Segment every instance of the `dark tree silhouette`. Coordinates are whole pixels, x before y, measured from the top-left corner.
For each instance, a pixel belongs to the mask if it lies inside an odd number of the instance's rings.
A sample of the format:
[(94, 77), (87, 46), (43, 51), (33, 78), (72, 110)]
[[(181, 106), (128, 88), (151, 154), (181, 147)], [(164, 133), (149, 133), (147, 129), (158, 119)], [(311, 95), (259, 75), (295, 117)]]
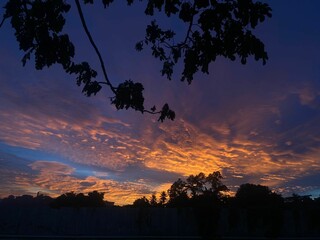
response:
[(89, 192), (87, 196), (85, 194), (81, 193), (76, 194), (75, 192), (68, 192), (61, 195), (56, 198), (52, 203), (52, 207), (57, 207), (55, 208), (64, 207), (105, 207), (104, 197), (104, 193), (96, 191), (92, 191), (94, 192)]
[(190, 175), (186, 180), (188, 188), (191, 192), (191, 197), (194, 197), (203, 193), (204, 190), (205, 192), (206, 186), (205, 187), (206, 181), (206, 177), (204, 173), (198, 173), (200, 174), (193, 176), (195, 175)]
[(164, 206), (166, 204), (167, 200), (167, 193), (164, 191), (162, 191), (160, 195), (159, 204), (160, 206)]
[(38, 193), (36, 197), (34, 197), (30, 195), (15, 196), (11, 195), (6, 198), (2, 199), (2, 200), (0, 203), (0, 205), (5, 206), (11, 206), (35, 207), (43, 207), (48, 206), (52, 203), (53, 199), (50, 197), (43, 194)]
[(214, 203), (220, 202), (224, 192), (229, 191), (229, 189), (222, 182), (223, 177), (219, 171), (217, 171), (212, 173), (207, 176), (203, 173), (199, 173), (198, 175), (191, 175), (184, 181), (180, 179), (173, 183), (168, 191), (169, 199), (168, 205), (172, 206), (179, 206), (192, 205), (194, 206), (199, 205), (208, 206)]
[(141, 198), (137, 199), (133, 202), (133, 206), (136, 207), (150, 207), (150, 203), (148, 199), (144, 196)]
[(93, 191), (88, 193), (88, 203), (89, 201), (88, 205), (94, 207), (105, 207), (104, 197), (104, 193), (103, 192)]
[(159, 206), (158, 205), (157, 198), (155, 194), (152, 194), (149, 202), (150, 204), (150, 206), (155, 207)]
[(178, 180), (173, 183), (168, 191), (169, 198), (168, 205), (171, 206), (186, 206), (188, 203), (189, 197), (188, 199), (187, 190), (188, 190), (185, 182), (179, 178)]
[(263, 219), (263, 227), (265, 231), (265, 236), (274, 238), (278, 236), (282, 227), (283, 221), (283, 204), (284, 202), (282, 196), (272, 191), (266, 186), (251, 184), (247, 183), (240, 186), (235, 196), (235, 199), (238, 206), (247, 210), (248, 226), (248, 230), (251, 232), (255, 232), (259, 227), (259, 219)]
[(212, 173), (207, 176), (203, 173), (199, 173), (198, 175), (190, 175), (187, 179), (187, 187), (188, 189), (191, 193), (191, 197), (194, 197), (202, 195), (210, 195), (218, 197), (216, 198), (222, 197), (221, 192), (229, 191), (229, 190), (226, 185), (225, 186), (222, 182), (223, 177), (219, 171), (217, 171)]
[(269, 205), (277, 206), (283, 204), (283, 199), (280, 194), (273, 192), (266, 186), (258, 185), (247, 183), (246, 184), (242, 184), (238, 190), (237, 191), (235, 196), (236, 200), (240, 206), (271, 206)]
[[(122, 223), (133, 221), (128, 228), (135, 226), (139, 228), (138, 234), (145, 235), (145, 233), (177, 233), (176, 226), (172, 228), (165, 223), (163, 231), (158, 231), (167, 220), (170, 224), (174, 219), (178, 220), (181, 227), (191, 227), (191, 231), (203, 239), (214, 239), (227, 238), (236, 234), (242, 238), (259, 239), (305, 238), (318, 239), (320, 232), (320, 221), (319, 217), (320, 211), (319, 198), (314, 199), (307, 195), (303, 196), (295, 194), (284, 199), (284, 204), (278, 205), (273, 204), (269, 197), (283, 200), (281, 196), (275, 197), (274, 193), (266, 186), (250, 184), (243, 184), (239, 189), (236, 196), (229, 198), (235, 201), (217, 203), (217, 202), (195, 204), (195, 199), (205, 197), (205, 194), (192, 195), (191, 191), (187, 194), (188, 198), (187, 204), (172, 206), (165, 204), (156, 206), (179, 207), (178, 212), (164, 209), (152, 210), (146, 209), (152, 206), (147, 198), (143, 197), (135, 201), (133, 205), (122, 207), (139, 208), (133, 211), (124, 211), (129, 216), (126, 220), (113, 217), (118, 213), (126, 219), (119, 207), (108, 213), (115, 213), (107, 217), (99, 211), (71, 211), (63, 209), (57, 210), (50, 209), (48, 202), (59, 203), (61, 207), (93, 207), (103, 198), (103, 194), (95, 191), (88, 194), (70, 192), (53, 199), (40, 193), (35, 197), (29, 195), (15, 196), (11, 195), (6, 198), (0, 200), (0, 213), (1, 233), (10, 235), (15, 233), (17, 228), (21, 234), (31, 235), (29, 218), (32, 223), (31, 230), (34, 226), (35, 235), (39, 234), (39, 226), (41, 226), (41, 233), (51, 236), (54, 232), (52, 223), (59, 223), (55, 220), (63, 219), (67, 212), (67, 220), (62, 221), (62, 225), (67, 221), (72, 221), (82, 216), (86, 224), (90, 219), (97, 220), (90, 223), (90, 230), (98, 222), (108, 219), (115, 221), (114, 227), (119, 228), (121, 234), (129, 229)], [(244, 199), (245, 204), (241, 205), (237, 204), (238, 199)], [(46, 216), (50, 221), (41, 222), (43, 218), (38, 216)], [(97, 231), (92, 235), (101, 233), (98, 226)], [(230, 224), (225, 224), (227, 216)], [(156, 214), (163, 211), (167, 214)], [(250, 202), (246, 199), (256, 199)], [(16, 219), (20, 216), (25, 216), (21, 219)], [(270, 199), (265, 202), (264, 197)], [(107, 235), (111, 229), (107, 228)], [(90, 201), (91, 198), (99, 201)], [(160, 238), (163, 235), (154, 235)], [(166, 196), (165, 192), (160, 196)], [(155, 225), (157, 229), (153, 232)], [(212, 174), (217, 176), (220, 174)]]
[(293, 193), (292, 196), (285, 198), (284, 200), (287, 205), (296, 206), (307, 205), (312, 203), (311, 195), (307, 195), (301, 196), (297, 194)]
[[(238, 57), (242, 64), (246, 63), (248, 57), (252, 56), (257, 60), (262, 60), (264, 65), (268, 58), (264, 45), (253, 33), (254, 28), (268, 17), (271, 17), (271, 9), (266, 3), (256, 2), (252, 0), (175, 0), (169, 1), (157, 0), (146, 1), (145, 15), (153, 16), (156, 11), (163, 11), (167, 17), (176, 16), (176, 20), (181, 22), (187, 26), (187, 30), (183, 39), (177, 39), (174, 29), (162, 29), (154, 19), (147, 27), (145, 38), (136, 44), (136, 50), (141, 51), (146, 45), (151, 48), (153, 56), (162, 62), (161, 74), (171, 80), (175, 65), (182, 61), (183, 69), (181, 76), (182, 81), (186, 80), (190, 85), (197, 71), (209, 74), (209, 63), (214, 62), (219, 55), (233, 61)], [(4, 24), (5, 20), (10, 20), (11, 24), (15, 31), (15, 35), (21, 49), (24, 53), (22, 60), (23, 66), (32, 57), (35, 61), (35, 67), (38, 71), (56, 64), (61, 65), (66, 73), (76, 75), (77, 84), (83, 87), (82, 91), (86, 96), (96, 95), (104, 85), (109, 88), (112, 94), (111, 103), (118, 109), (133, 109), (142, 113), (160, 114), (159, 121), (176, 118), (174, 113), (166, 102), (159, 111), (155, 106), (151, 108), (145, 108), (143, 93), (143, 84), (127, 80), (115, 87), (108, 75), (102, 56), (87, 26), (80, 1), (75, 0), (82, 26), (100, 62), (104, 81), (97, 81), (97, 71), (91, 68), (88, 62), (74, 63), (75, 48), (68, 34), (62, 33), (66, 21), (65, 16), (69, 11), (71, 7), (65, 0), (8, 0), (4, 6), (5, 10), (0, 26)], [(101, 0), (106, 9), (114, 0)], [(83, 4), (93, 4), (94, 0), (83, 0)], [(134, 4), (135, 0), (127, 0), (128, 5)]]

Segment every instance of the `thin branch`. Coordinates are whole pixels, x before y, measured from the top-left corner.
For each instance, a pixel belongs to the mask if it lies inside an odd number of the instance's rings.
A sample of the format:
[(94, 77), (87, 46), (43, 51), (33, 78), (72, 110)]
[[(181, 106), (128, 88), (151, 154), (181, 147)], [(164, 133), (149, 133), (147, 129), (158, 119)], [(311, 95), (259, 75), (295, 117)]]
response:
[(4, 22), (6, 18), (7, 17), (3, 17), (3, 18), (0, 24), (0, 29), (4, 23)]
[(105, 65), (100, 52), (93, 39), (90, 33), (86, 24), (79, 0), (75, 0), (75, 2), (77, 6), (77, 8), (81, 21), (83, 27), (87, 36), (88, 37), (91, 44), (95, 50), (96, 53), (99, 59), (103, 73), (107, 85), (111, 88), (112, 92), (116, 94), (116, 89), (112, 84), (109, 79), (106, 72)]
[[(107, 82), (103, 82), (100, 81), (96, 83), (102, 84), (109, 85)], [(115, 86), (114, 89), (116, 89)]]
[(164, 41), (162, 42), (166, 48), (171, 49), (173, 48), (173, 44), (168, 43), (167, 41)]
[[(195, 13), (192, 15), (192, 16), (188, 29), (184, 42), (183, 41), (182, 45), (186, 45), (187, 41), (189, 37), (189, 35), (191, 31), (193, 24)], [(191, 8), (195, 11), (195, 3), (194, 1), (193, 8)]]
[(145, 112), (151, 114), (155, 114), (153, 115), (158, 114), (162, 113), (162, 111), (155, 112), (147, 110), (143, 110), (143, 114)]
[[(190, 40), (192, 41), (192, 38), (190, 37), (190, 33), (193, 33), (192, 28), (192, 26), (196, 25), (194, 24), (193, 23), (193, 16), (192, 19), (189, 25), (184, 41), (180, 43), (171, 45), (170, 46), (171, 49), (177, 47), (182, 49), (183, 48), (186, 46), (188, 46), (187, 41)], [(167, 47), (166, 45), (165, 47)]]
[(23, 66), (25, 66), (28, 59), (29, 61), (30, 57), (30, 54), (35, 50), (35, 46), (33, 46), (33, 47), (29, 49), (27, 53), (23, 56), (22, 60)]
[(190, 22), (189, 26), (185, 39), (182, 44), (182, 45), (186, 45), (188, 38), (189, 40), (189, 34), (190, 36), (191, 29), (193, 25), (193, 16), (192, 19)]
[[(105, 67), (105, 65), (100, 52), (93, 39), (90, 33), (86, 24), (79, 0), (75, 0), (75, 2), (77, 6), (78, 11), (81, 21), (83, 27), (87, 36), (88, 37), (91, 44), (95, 50), (96, 53), (99, 59), (104, 76), (104, 77), (106, 81), (104, 82), (97, 82), (100, 84), (105, 84), (109, 86), (114, 94), (118, 93), (117, 92), (117, 88), (113, 86), (108, 77), (107, 74)], [(143, 110), (143, 113), (147, 113), (155, 115), (156, 114), (161, 114), (162, 112), (163, 111), (159, 111), (155, 112), (156, 111)]]

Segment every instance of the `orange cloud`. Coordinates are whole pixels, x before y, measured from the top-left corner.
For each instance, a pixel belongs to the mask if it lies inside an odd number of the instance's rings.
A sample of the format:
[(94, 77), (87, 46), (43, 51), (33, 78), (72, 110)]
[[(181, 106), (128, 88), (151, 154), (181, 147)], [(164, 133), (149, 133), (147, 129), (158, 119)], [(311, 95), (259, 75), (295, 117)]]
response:
[(21, 190), (27, 193), (34, 193), (39, 191), (48, 192), (51, 196), (56, 197), (63, 193), (70, 192), (70, 191), (86, 193), (96, 190), (105, 193), (105, 200), (112, 201), (119, 205), (130, 204), (136, 199), (141, 197), (150, 195), (152, 191), (150, 186), (146, 185), (145, 183), (131, 182), (119, 182), (114, 180), (104, 179), (92, 176), (82, 179), (59, 172), (42, 171), (38, 174), (32, 175), (16, 176), (15, 181), (16, 185), (20, 186)]
[(29, 165), (32, 169), (33, 170), (38, 170), (38, 171), (52, 174), (65, 175), (69, 175), (73, 173), (75, 169), (67, 165), (57, 162), (39, 161), (35, 161)]

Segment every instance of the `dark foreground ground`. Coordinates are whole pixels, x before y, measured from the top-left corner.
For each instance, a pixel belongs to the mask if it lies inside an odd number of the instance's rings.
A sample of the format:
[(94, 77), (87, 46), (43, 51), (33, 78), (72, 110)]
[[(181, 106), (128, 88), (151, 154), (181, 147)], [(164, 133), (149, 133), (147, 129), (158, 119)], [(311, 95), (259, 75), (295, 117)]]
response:
[[(196, 236), (190, 237), (186, 236), (184, 237), (180, 237), (166, 236), (168, 237), (162, 236), (163, 237), (155, 236), (132, 236), (134, 237), (122, 236), (113, 237), (107, 236), (55, 236), (57, 237), (49, 236), (16, 236), (12, 235), (10, 236), (0, 236), (0, 240), (24, 240), (28, 239), (45, 240), (96, 240), (94, 239), (103, 240), (134, 240), (138, 239), (147, 240), (197, 240), (202, 238), (200, 237), (194, 237)], [(237, 239), (239, 238), (234, 238)]]
[(315, 208), (291, 210), (287, 209), (276, 211), (266, 208), (262, 211), (258, 209), (237, 209), (219, 208), (210, 210), (186, 208), (181, 209), (175, 208), (107, 208), (102, 209), (86, 208), (64, 208), (56, 209), (48, 208), (0, 207), (0, 240), (25, 239), (51, 240), (56, 239), (106, 239), (111, 240), (115, 239), (122, 240), (136, 239), (155, 240), (166, 239), (170, 240), (179, 239), (251, 239), (306, 239), (320, 239), (320, 210)]
[(147, 240), (191, 240), (210, 239), (233, 240), (242, 240), (246, 239), (251, 240), (255, 239), (260, 240), (274, 239), (285, 240), (315, 240), (320, 239), (320, 238), (315, 237), (311, 237), (281, 238), (277, 238), (255, 237), (233, 237), (211, 238), (206, 238), (191, 236), (193, 237), (186, 236), (182, 237), (166, 236), (132, 236), (134, 237), (122, 236), (113, 237), (107, 236), (54, 236), (56, 237), (50, 236), (13, 236), (15, 235), (7, 236), (1, 236), (0, 234), (0, 239), (3, 240), (24, 240), (28, 239), (45, 240), (96, 240), (94, 239), (103, 240), (134, 240), (138, 239)]

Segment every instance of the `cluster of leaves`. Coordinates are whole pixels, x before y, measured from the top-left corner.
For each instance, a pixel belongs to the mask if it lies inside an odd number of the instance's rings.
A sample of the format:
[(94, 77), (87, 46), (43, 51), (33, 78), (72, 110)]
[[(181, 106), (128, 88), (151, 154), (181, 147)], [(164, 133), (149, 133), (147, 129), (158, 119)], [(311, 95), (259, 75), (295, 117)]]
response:
[(183, 57), (184, 67), (181, 78), (182, 81), (186, 80), (189, 84), (193, 81), (194, 74), (200, 70), (204, 73), (209, 73), (209, 64), (215, 61), (218, 56), (228, 58), (234, 61), (238, 56), (241, 60), (241, 64), (246, 64), (248, 56), (254, 56), (255, 60), (262, 60), (264, 65), (268, 57), (267, 53), (264, 48), (264, 44), (256, 37), (251, 32), (259, 23), (264, 21), (267, 17), (271, 17), (271, 9), (266, 3), (254, 2), (251, 0), (230, 0), (226, 1), (210, 0), (195, 0), (191, 1), (179, 0), (170, 1), (160, 0), (152, 0), (148, 2), (145, 12), (148, 15), (153, 16), (156, 11), (163, 11), (169, 17), (176, 14), (182, 22), (188, 25), (188, 29), (186, 35), (182, 40), (178, 41), (174, 38), (176, 34), (171, 29), (165, 30), (161, 29), (154, 19), (148, 27), (147, 26), (145, 39), (136, 44), (136, 50), (141, 51), (144, 45), (151, 45), (152, 55), (163, 62), (161, 73), (171, 80), (174, 67), (178, 62)]
[(239, 205), (243, 207), (249, 206), (254, 207), (252, 206), (263, 205), (267, 205), (272, 203), (274, 205), (281, 205), (283, 202), (281, 195), (271, 191), (267, 186), (257, 185), (248, 183), (240, 186), (235, 196)]
[(61, 0), (55, 1), (26, 1), (13, 0), (8, 2), (5, 6), (6, 11), (4, 17), (7, 18), (11, 18), (11, 22), (12, 26), (15, 30), (15, 35), (19, 43), (20, 49), (26, 52), (22, 60), (25, 66), (27, 60), (30, 59), (30, 54), (35, 51), (35, 68), (41, 70), (44, 66), (48, 67), (55, 63), (61, 63), (66, 69), (70, 63), (71, 59), (74, 55), (74, 47), (70, 41), (68, 35), (60, 33), (65, 23), (64, 13), (67, 13), (70, 9), (70, 5), (66, 4)]
[[(252, 34), (252, 30), (267, 17), (271, 17), (271, 9), (267, 4), (250, 0), (174, 0), (170, 1), (164, 0), (148, 0), (146, 5), (145, 14), (152, 16), (158, 11), (163, 11), (168, 18), (175, 14), (188, 28), (185, 37), (180, 41), (175, 40), (176, 33), (172, 29), (162, 30), (154, 19), (147, 27), (145, 39), (136, 44), (136, 50), (141, 51), (145, 45), (150, 45), (153, 56), (163, 62), (161, 73), (171, 80), (174, 71), (174, 67), (182, 57), (184, 64), (181, 79), (191, 83), (195, 73), (200, 70), (204, 73), (209, 73), (209, 64), (221, 56), (234, 60), (239, 57), (244, 65), (251, 54), (257, 60), (262, 60), (264, 64), (268, 58), (262, 42)], [(148, 111), (144, 106), (143, 87), (142, 83), (135, 83), (130, 80), (121, 83), (117, 86), (113, 86), (107, 75), (102, 57), (86, 25), (79, 0), (75, 0), (83, 28), (100, 61), (105, 82), (96, 81), (97, 71), (91, 68), (88, 62), (77, 63), (73, 61), (75, 54), (75, 49), (67, 34), (62, 33), (66, 21), (64, 16), (72, 7), (63, 0), (8, 0), (5, 6), (5, 12), (0, 28), (5, 19), (11, 19), (11, 24), (15, 31), (15, 35), (21, 50), (25, 53), (22, 59), (23, 65), (34, 56), (35, 68), (39, 70), (54, 64), (60, 64), (67, 73), (77, 75), (77, 84), (83, 87), (82, 91), (86, 96), (96, 95), (102, 88), (102, 84), (106, 84), (114, 94), (110, 101), (118, 109), (133, 109), (143, 113), (160, 114), (159, 121), (167, 119), (174, 120), (175, 113), (166, 102), (160, 111), (155, 111), (155, 107)], [(102, 4), (106, 9), (114, 0), (102, 0)], [(83, 4), (93, 4), (95, 0), (83, 0)], [(128, 5), (133, 4), (134, 0), (127, 0)]]
[(71, 6), (62, 0), (50, 0), (46, 1), (36, 0), (9, 0), (4, 7), (5, 9), (4, 19), (10, 18), (12, 27), (15, 31), (15, 35), (20, 47), (25, 53), (22, 59), (23, 66), (31, 58), (31, 54), (34, 54), (35, 66), (36, 70), (41, 70), (45, 67), (49, 67), (55, 64), (60, 64), (67, 73), (72, 74), (77, 74), (77, 85), (85, 84), (82, 91), (88, 96), (97, 93), (101, 88), (97, 81), (92, 80), (97, 76), (97, 72), (91, 68), (87, 62), (83, 62), (79, 64), (74, 63), (73, 59), (75, 55), (75, 48), (73, 44), (70, 40), (68, 34), (61, 33), (66, 21), (64, 15), (69, 12)]
[(230, 190), (222, 182), (223, 177), (219, 171), (217, 171), (212, 173), (207, 176), (203, 173), (200, 173), (196, 175), (191, 175), (184, 181), (180, 179), (173, 183), (169, 190), (168, 189), (169, 200), (168, 204), (173, 206), (180, 205), (184, 205), (191, 201), (192, 202), (204, 203), (207, 202), (219, 202), (224, 195), (225, 191), (226, 192)]
[(119, 84), (118, 88), (117, 89), (116, 95), (113, 99), (112, 97), (112, 102), (116, 107), (118, 109), (127, 109), (132, 108), (135, 110), (143, 112), (144, 110), (144, 98), (142, 92), (144, 89), (143, 85), (140, 83), (135, 83), (130, 80), (128, 80), (123, 83)]

